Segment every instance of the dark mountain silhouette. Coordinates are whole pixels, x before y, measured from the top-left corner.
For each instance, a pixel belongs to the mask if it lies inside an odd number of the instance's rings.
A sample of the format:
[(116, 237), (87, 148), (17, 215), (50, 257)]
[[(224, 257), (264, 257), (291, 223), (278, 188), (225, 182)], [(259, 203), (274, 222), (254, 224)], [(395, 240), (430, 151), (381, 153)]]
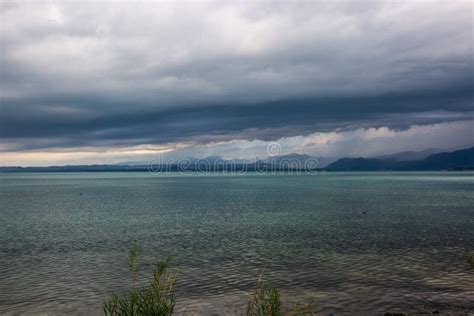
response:
[(474, 147), (471, 148), (432, 155), (424, 159), (413, 161), (398, 161), (390, 159), (347, 158), (343, 158), (327, 166), (325, 169), (333, 171), (372, 171), (393, 170), (397, 171), (410, 170), (474, 170)]
[(372, 158), (377, 159), (388, 160), (401, 161), (407, 161), (422, 160), (434, 154), (443, 152), (443, 149), (429, 148), (421, 151), (406, 151), (388, 155), (384, 155)]
[(472, 148), (454, 151), (449, 153), (440, 153), (432, 155), (422, 161), (421, 167), (425, 169), (456, 169), (467, 168), (474, 169), (474, 146)]
[(387, 160), (369, 158), (365, 158), (359, 157), (361, 158), (344, 158), (340, 159), (335, 162), (330, 164), (325, 168), (326, 170), (343, 171), (372, 171), (389, 170), (394, 163), (393, 161)]

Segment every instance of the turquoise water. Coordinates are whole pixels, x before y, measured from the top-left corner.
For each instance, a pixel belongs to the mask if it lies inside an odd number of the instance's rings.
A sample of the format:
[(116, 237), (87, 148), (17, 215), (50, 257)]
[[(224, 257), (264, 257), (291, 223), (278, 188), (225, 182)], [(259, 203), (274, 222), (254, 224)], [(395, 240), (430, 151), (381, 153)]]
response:
[(101, 303), (111, 291), (127, 289), (130, 280), (127, 268), (127, 252), (134, 239), (141, 244), (143, 283), (156, 258), (172, 257), (172, 264), (180, 268), (181, 277), (178, 283), (178, 312), (207, 314), (211, 312), (234, 314), (242, 309), (262, 270), (265, 283), (280, 288), (285, 301), (310, 301), (326, 312), (417, 310), (431, 308), (458, 310), (474, 309), (474, 271), (470, 270), (465, 257), (467, 249), (474, 249), (474, 173), (322, 173), (314, 175), (293, 175), (249, 174), (237, 175), (209, 174), (77, 173), (0, 174), (0, 314), (101, 314)]

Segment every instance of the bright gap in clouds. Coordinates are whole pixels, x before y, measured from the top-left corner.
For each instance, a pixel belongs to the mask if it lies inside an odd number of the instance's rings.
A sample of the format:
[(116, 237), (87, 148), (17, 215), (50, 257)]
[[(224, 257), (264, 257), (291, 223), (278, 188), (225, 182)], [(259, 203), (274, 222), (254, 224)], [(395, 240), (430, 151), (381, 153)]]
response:
[[(322, 133), (315, 133), (304, 136), (286, 137), (276, 140), (281, 147), (281, 155), (293, 153), (308, 154), (318, 158), (325, 157), (338, 158), (346, 156), (353, 157), (368, 157), (405, 151), (417, 151), (428, 148), (437, 148), (449, 151), (470, 146), (473, 138), (474, 122), (470, 120), (412, 127), (401, 131), (392, 130), (385, 127), (379, 128), (358, 129), (349, 131), (338, 131)], [(40, 166), (86, 164), (111, 164), (127, 162), (148, 161), (155, 159), (161, 155), (165, 157), (178, 159), (188, 157), (204, 158), (210, 156), (219, 156), (225, 159), (245, 159), (252, 160), (268, 156), (267, 146), (275, 141), (249, 140), (240, 140), (236, 140), (204, 144), (178, 143), (159, 146), (155, 145), (142, 145), (130, 147), (92, 148), (78, 148), (73, 150), (65, 148), (57, 148), (46, 151), (35, 151), (3, 152), (2, 157), (2, 166)]]

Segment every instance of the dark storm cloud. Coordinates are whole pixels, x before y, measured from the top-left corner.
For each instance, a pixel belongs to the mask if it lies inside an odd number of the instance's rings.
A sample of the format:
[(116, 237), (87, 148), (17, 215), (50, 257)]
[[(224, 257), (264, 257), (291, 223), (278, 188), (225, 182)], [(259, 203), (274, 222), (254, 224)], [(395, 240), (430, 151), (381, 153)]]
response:
[[(390, 95), (363, 97), (295, 99), (245, 105), (219, 105), (192, 107), (184, 107), (109, 114), (56, 106), (31, 108), (27, 115), (18, 112), (15, 107), (4, 107), (2, 114), (5, 122), (0, 128), (0, 133), (4, 139), (12, 139), (20, 137), (26, 139), (42, 138), (51, 140), (51, 146), (121, 145), (136, 145), (146, 143), (165, 143), (191, 140), (195, 142), (225, 141), (237, 138), (250, 139), (275, 140), (281, 137), (303, 135), (317, 131), (324, 132), (338, 130), (387, 126), (402, 130), (414, 125), (474, 119), (471, 102), (472, 98), (470, 86), (463, 89), (444, 91), (433, 91), (430, 95), (423, 92), (406, 95)], [(41, 148), (46, 143), (30, 144), (29, 148)]]
[(0, 137), (10, 150), (84, 146), (119, 146), (193, 141), (200, 143), (238, 139), (258, 139), (269, 140), (317, 132), (386, 126), (395, 129), (405, 129), (414, 125), (473, 119), (473, 99), (472, 22), (470, 2), (418, 1), (399, 3), (391, 1), (252, 4), (209, 3), (205, 4), (76, 4), (71, 3), (29, 4), (12, 3), (2, 7), (1, 108)]

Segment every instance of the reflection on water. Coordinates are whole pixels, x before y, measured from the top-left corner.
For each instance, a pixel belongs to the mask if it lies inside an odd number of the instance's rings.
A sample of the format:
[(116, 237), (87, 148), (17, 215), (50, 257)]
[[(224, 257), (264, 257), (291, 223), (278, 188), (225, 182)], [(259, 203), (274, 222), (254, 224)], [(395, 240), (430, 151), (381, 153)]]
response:
[(430, 309), (465, 310), (474, 308), (474, 274), (464, 257), (466, 249), (474, 249), (474, 178), (472, 173), (328, 173), (316, 175), (275, 175), (249, 174), (237, 176), (129, 173), (69, 173), (65, 174), (0, 174), (0, 313), (100, 314), (102, 302), (109, 292), (127, 288), (130, 280), (126, 262), (126, 253), (133, 240), (138, 240), (142, 248), (142, 283), (146, 281), (155, 259), (170, 256), (182, 272), (177, 288), (178, 310), (187, 314), (215, 312), (233, 314), (243, 309), (263, 267), (266, 284), (280, 288), (287, 302), (303, 300), (314, 303), (326, 312), (407, 311)]

